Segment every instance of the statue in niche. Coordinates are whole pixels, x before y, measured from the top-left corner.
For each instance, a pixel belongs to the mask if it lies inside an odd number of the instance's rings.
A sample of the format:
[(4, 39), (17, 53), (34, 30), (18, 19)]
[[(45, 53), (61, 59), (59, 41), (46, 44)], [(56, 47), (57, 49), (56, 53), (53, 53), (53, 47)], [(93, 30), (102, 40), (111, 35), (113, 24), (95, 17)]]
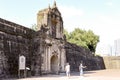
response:
[(52, 21), (52, 34), (53, 38), (56, 38), (56, 28), (57, 22), (55, 18), (53, 18)]

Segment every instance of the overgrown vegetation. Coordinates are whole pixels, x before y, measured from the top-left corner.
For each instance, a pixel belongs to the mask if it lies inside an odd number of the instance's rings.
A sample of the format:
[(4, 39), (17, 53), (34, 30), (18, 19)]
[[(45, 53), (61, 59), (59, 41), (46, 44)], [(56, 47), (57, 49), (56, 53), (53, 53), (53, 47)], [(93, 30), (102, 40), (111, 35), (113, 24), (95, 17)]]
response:
[(68, 32), (67, 30), (64, 30), (64, 34), (66, 35), (66, 38), (68, 42), (76, 44), (76, 45), (84, 47), (89, 49), (90, 51), (95, 52), (96, 47), (98, 42), (99, 42), (99, 36), (94, 34), (93, 31), (89, 30), (88, 31), (77, 28), (75, 28), (75, 30), (69, 33)]

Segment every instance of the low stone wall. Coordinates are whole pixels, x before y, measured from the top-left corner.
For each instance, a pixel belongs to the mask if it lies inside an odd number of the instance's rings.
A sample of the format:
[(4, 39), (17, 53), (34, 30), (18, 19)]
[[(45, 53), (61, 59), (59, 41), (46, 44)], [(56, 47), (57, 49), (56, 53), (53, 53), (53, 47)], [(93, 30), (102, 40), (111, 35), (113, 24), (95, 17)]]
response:
[(108, 69), (120, 69), (120, 56), (105, 56), (107, 57), (103, 57), (105, 65), (105, 68)]
[(84, 66), (86, 66), (88, 67), (84, 69), (86, 70), (93, 70), (104, 69), (105, 67), (104, 68), (104, 63), (102, 57), (96, 56), (95, 57), (93, 53), (92, 55), (92, 52), (88, 49), (82, 48), (84, 47), (77, 46), (77, 45), (66, 42), (65, 48), (66, 50), (66, 54), (67, 62), (69, 62), (71, 66), (71, 71), (79, 71), (79, 65), (82, 60)]

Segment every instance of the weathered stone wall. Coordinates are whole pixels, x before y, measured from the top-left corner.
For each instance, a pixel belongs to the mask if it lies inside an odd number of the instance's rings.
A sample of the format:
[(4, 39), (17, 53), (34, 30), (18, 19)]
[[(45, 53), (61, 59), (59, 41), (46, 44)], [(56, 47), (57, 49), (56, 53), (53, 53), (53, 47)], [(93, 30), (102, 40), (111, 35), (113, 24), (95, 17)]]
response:
[(105, 67), (104, 68), (104, 63), (102, 57), (98, 57), (93, 55), (91, 51), (82, 47), (78, 46), (74, 44), (68, 43), (67, 42), (65, 46), (66, 52), (67, 63), (68, 62), (69, 62), (71, 66), (71, 71), (77, 71), (80, 69), (78, 68), (81, 61), (82, 61), (84, 66), (86, 66), (88, 67), (84, 69), (87, 70), (93, 70), (104, 69)]
[(32, 58), (32, 62), (31, 67), (32, 65), (31, 70), (31, 75), (36, 76), (40, 76), (42, 72), (41, 71), (41, 67), (44, 63), (43, 60), (45, 56), (44, 55), (45, 41), (45, 36), (44, 32), (45, 34), (44, 30), (40, 30), (42, 31), (39, 31), (35, 33), (33, 38), (32, 41), (31, 46), (32, 44), (31, 48), (34, 49), (32, 51), (32, 55), (31, 60)]
[(120, 56), (105, 56), (107, 57), (103, 57), (105, 65), (105, 68), (108, 69), (120, 69)]
[(0, 77), (9, 77), (7, 76), (12, 75), (13, 77), (17, 76), (18, 72), (18, 63), (19, 55), (24, 55), (26, 58), (26, 64), (27, 62), (26, 66), (30, 67), (31, 65), (30, 56), (31, 56), (30, 52), (31, 53), (30, 47), (31, 45), (30, 46), (32, 35), (35, 32), (30, 29), (26, 28), (25, 27), (11, 22), (0, 18)]

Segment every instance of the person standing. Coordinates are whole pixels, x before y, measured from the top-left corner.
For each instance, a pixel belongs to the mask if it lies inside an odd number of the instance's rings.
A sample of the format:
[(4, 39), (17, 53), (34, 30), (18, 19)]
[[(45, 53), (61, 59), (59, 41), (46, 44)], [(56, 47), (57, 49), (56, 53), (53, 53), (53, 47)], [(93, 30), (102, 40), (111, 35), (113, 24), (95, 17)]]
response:
[(67, 77), (70, 77), (70, 66), (68, 62), (65, 68), (66, 73)]
[(86, 66), (83, 66), (81, 62), (79, 66), (80, 76), (83, 76), (83, 68), (86, 68)]

